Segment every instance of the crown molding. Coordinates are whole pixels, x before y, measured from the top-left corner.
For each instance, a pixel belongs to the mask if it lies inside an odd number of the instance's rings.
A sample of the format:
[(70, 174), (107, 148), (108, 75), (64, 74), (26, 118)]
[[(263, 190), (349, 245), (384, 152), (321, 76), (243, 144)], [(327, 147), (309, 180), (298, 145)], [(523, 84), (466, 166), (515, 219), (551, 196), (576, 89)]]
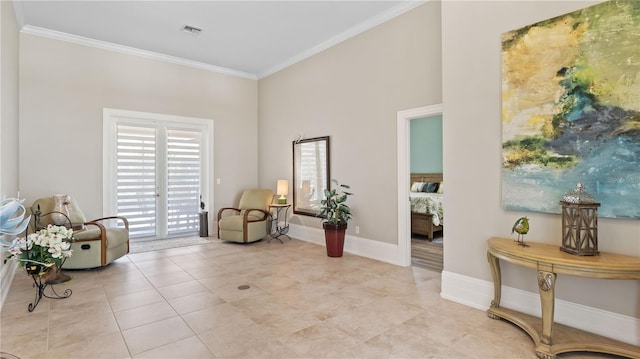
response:
[(20, 32), (73, 43), (122, 53), (181, 65), (232, 76), (255, 80), (261, 79), (315, 55), (325, 50), (407, 12), (425, 3), (433, 0), (423, 1), (405, 1), (383, 13), (364, 22), (320, 44), (291, 57), (279, 64), (257, 74), (240, 71), (168, 55), (107, 42), (47, 29), (25, 24), (21, 1), (13, 1), (14, 9)]
[(182, 58), (154, 52), (121, 45), (74, 35), (62, 32), (27, 25), (22, 28), (21, 32), (28, 34), (49, 38), (97, 48), (137, 56), (190, 67), (227, 75), (255, 80), (257, 80), (256, 74), (239, 71)]
[(340, 34), (328, 40), (323, 43), (309, 49), (289, 58), (283, 62), (262, 72), (258, 73), (257, 79), (261, 79), (275, 73), (325, 50), (368, 30), (388, 21), (413, 9), (431, 0), (423, 1), (406, 1), (360, 24), (355, 26)]
[(20, 1), (12, 1), (15, 15), (17, 24), (19, 30), (22, 30), (25, 25), (24, 12), (23, 13), (22, 2)]

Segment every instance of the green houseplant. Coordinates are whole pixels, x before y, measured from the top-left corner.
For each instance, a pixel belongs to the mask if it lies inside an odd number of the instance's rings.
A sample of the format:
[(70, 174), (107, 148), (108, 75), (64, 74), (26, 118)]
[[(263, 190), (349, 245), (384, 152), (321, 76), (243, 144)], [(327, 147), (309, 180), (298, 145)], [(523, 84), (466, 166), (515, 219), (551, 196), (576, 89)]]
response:
[(318, 215), (324, 218), (323, 223), (323, 228), (325, 232), (325, 238), (327, 253), (328, 257), (342, 257), (344, 245), (344, 240), (348, 222), (351, 218), (351, 209), (346, 203), (349, 196), (354, 194), (346, 191), (350, 189), (350, 185), (340, 184), (335, 178), (331, 182), (336, 185), (332, 190), (325, 189), (324, 193), (325, 197), (321, 202), (321, 210)]

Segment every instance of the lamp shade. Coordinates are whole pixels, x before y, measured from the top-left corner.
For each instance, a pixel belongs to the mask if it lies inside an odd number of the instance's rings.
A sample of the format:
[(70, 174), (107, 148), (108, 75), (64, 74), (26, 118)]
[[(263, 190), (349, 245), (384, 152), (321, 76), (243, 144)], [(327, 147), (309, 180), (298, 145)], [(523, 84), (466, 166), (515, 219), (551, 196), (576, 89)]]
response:
[(288, 180), (278, 180), (277, 185), (277, 195), (284, 196), (288, 195)]
[(278, 180), (276, 194), (279, 196), (278, 201), (279, 204), (285, 204), (286, 202), (286, 197), (288, 194), (288, 181), (286, 180)]

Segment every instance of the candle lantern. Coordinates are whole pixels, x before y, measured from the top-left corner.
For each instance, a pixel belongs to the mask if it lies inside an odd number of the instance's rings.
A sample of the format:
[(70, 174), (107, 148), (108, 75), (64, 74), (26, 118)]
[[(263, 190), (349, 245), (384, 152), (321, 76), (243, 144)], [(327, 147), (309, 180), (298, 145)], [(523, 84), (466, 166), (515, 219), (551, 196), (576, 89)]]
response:
[(594, 197), (585, 191), (582, 184), (578, 183), (576, 188), (564, 195), (563, 200), (559, 202), (562, 206), (562, 243), (561, 250), (575, 255), (588, 256), (598, 255), (597, 208), (601, 205), (595, 202)]

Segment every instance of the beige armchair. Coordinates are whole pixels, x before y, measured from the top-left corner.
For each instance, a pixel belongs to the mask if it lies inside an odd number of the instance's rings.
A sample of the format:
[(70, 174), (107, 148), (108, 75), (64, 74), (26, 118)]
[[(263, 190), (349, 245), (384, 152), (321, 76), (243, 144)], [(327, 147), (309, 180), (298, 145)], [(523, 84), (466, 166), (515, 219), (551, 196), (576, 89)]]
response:
[(271, 204), (273, 199), (273, 192), (269, 189), (253, 189), (244, 191), (239, 202), (238, 208), (226, 207), (219, 210), (217, 215), (218, 227), (218, 238), (227, 241), (231, 241), (245, 243), (257, 241), (267, 236), (268, 232), (269, 218), (269, 204)]
[[(117, 216), (107, 217), (86, 221), (85, 217), (74, 199), (70, 197), (69, 210), (69, 218), (74, 231), (74, 241), (71, 245), (73, 252), (72, 256), (66, 259), (63, 265), (63, 269), (84, 269), (104, 266), (125, 255), (129, 252), (129, 224), (126, 218)], [(30, 208), (34, 218), (34, 225), (29, 230), (37, 230), (43, 228), (52, 223), (49, 213), (53, 211), (54, 201), (52, 197), (37, 199)], [(120, 226), (108, 226), (113, 221)]]

